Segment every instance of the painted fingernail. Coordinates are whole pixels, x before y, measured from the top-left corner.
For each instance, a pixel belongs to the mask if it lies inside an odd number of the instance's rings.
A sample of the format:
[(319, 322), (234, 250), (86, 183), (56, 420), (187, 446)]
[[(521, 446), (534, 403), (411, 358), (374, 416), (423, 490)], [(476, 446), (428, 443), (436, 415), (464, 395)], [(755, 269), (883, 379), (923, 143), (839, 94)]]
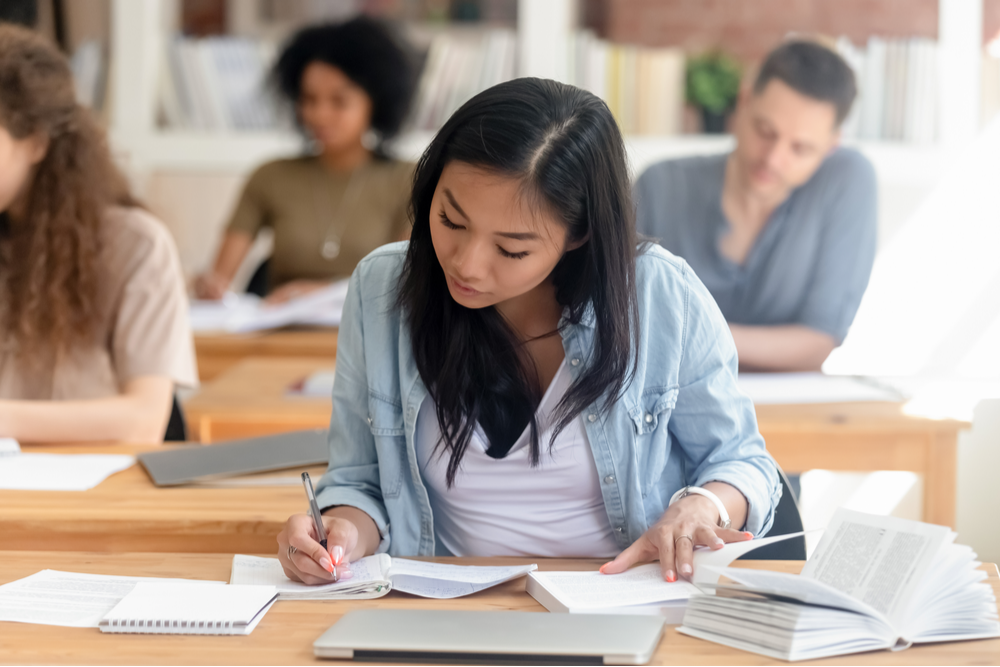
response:
[(338, 545), (333, 547), (331, 554), (335, 565), (340, 565), (344, 555), (344, 548)]
[(352, 578), (353, 574), (350, 570), (346, 570), (338, 569), (338, 580), (343, 580)]
[(692, 568), (690, 564), (682, 564), (679, 569), (682, 575), (689, 576), (692, 572)]
[(332, 573), (334, 566), (330, 559), (324, 556), (320, 560), (320, 565), (328, 572)]
[(668, 570), (666, 574), (666, 581), (667, 581), (672, 583), (676, 581), (676, 577), (673, 571)]
[(743, 533), (747, 538), (752, 539), (754, 537), (752, 533), (748, 531), (744, 531), (744, 533)]

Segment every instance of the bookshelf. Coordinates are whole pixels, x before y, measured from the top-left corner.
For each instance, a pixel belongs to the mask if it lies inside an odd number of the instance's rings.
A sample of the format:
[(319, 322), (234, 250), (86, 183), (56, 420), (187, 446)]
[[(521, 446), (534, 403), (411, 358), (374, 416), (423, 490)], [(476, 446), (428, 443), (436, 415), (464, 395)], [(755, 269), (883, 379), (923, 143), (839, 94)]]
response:
[[(115, 57), (111, 71), (110, 136), (127, 169), (139, 176), (158, 169), (208, 171), (225, 170), (243, 172), (266, 159), (295, 152), (301, 149), (301, 140), (293, 131), (219, 132), (167, 129), (156, 127), (158, 85), (164, 65), (167, 40), (176, 23), (178, 0), (112, 0), (111, 50)], [(941, 78), (939, 106), (939, 145), (948, 146), (970, 139), (978, 126), (980, 50), (978, 36), (982, 29), (982, 0), (940, 0), (939, 59), (950, 75)], [(517, 0), (518, 74), (567, 80), (572, 78), (569, 54), (579, 11), (577, 0)], [(659, 149), (663, 157), (701, 148), (705, 140), (671, 136), (662, 141), (654, 137), (629, 137), (640, 155)], [(421, 132), (398, 141), (401, 157), (417, 154), (430, 135)], [(916, 161), (936, 151), (903, 145), (900, 150), (910, 152)], [(870, 148), (878, 154), (887, 152), (878, 142)]]
[[(111, 48), (110, 95), (106, 105), (111, 143), (141, 197), (146, 197), (176, 235), (185, 269), (190, 273), (201, 271), (210, 260), (223, 221), (245, 175), (257, 165), (270, 159), (300, 153), (303, 140), (293, 131), (224, 132), (165, 129), (156, 125), (158, 87), (169, 37), (176, 32), (180, 0), (111, 0)], [(950, 75), (943, 78), (938, 106), (939, 141), (926, 145), (876, 141), (850, 141), (873, 161), (880, 181), (880, 240), (888, 239), (909, 216), (946, 169), (956, 150), (974, 136), (978, 128), (980, 44), (982, 0), (939, 0), (940, 28), (937, 54)], [(518, 74), (573, 80), (570, 52), (579, 22), (580, 0), (517, 0)], [(732, 139), (724, 136), (692, 135), (626, 136), (632, 168), (637, 173), (656, 160), (729, 149)], [(394, 151), (403, 159), (416, 159), (430, 140), (433, 132), (415, 132), (398, 138)], [(198, 198), (214, 197), (213, 201), (194, 202)], [(163, 179), (174, 179), (174, 183), (164, 186)]]

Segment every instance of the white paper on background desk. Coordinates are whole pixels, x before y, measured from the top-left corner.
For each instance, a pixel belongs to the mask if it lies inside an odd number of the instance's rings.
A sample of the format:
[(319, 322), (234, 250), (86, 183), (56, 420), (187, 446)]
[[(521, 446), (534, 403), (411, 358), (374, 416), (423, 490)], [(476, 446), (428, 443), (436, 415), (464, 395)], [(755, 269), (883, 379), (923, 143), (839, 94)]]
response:
[(108, 613), (141, 581), (153, 582), (186, 583), (225, 585), (225, 582), (214, 582), (198, 580), (115, 576), (43, 570), (25, 578), (0, 586), (0, 621), (9, 621), (70, 627), (97, 627), (101, 619)]
[(269, 305), (255, 295), (229, 293), (220, 301), (196, 300), (191, 303), (189, 314), (192, 328), (195, 332), (217, 332), (242, 333), (277, 328), (294, 325), (339, 326), (348, 287), (348, 280), (342, 280), (323, 288), (280, 304)]
[(21, 451), (18, 441), (12, 438), (0, 438), (0, 457), (16, 455), (20, 453)]
[(850, 376), (835, 376), (812, 372), (804, 373), (739, 373), (738, 382), (740, 389), (749, 396), (755, 405), (831, 403), (884, 401), (901, 402), (905, 397), (889, 388), (883, 388), (862, 379)]
[(64, 454), (23, 453), (13, 456), (0, 457), (0, 489), (17, 490), (62, 491), (84, 491), (94, 487), (113, 474), (131, 467), (136, 461), (135, 457), (128, 455), (88, 454)]

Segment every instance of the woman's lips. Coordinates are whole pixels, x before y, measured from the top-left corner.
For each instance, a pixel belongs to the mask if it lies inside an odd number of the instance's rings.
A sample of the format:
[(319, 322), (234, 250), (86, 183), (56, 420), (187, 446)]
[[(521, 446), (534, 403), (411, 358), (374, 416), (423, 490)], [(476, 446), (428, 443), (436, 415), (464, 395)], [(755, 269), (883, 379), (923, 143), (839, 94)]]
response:
[(458, 293), (464, 296), (471, 297), (479, 296), (481, 292), (463, 284), (449, 275), (449, 280), (453, 289)]

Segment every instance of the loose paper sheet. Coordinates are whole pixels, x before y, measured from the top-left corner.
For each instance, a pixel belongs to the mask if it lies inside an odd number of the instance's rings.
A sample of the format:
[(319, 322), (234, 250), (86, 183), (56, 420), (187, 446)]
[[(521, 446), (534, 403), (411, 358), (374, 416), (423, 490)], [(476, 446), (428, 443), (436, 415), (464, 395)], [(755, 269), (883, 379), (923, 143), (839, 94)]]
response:
[(192, 328), (195, 332), (224, 332), (239, 333), (278, 328), (294, 324), (329, 326), (339, 326), (348, 288), (348, 280), (344, 280), (281, 304), (269, 305), (258, 297), (251, 295), (227, 294), (223, 300), (217, 301), (195, 300), (190, 307), (190, 317)]
[(905, 397), (891, 389), (885, 389), (857, 378), (848, 376), (835, 376), (807, 372), (805, 373), (739, 373), (738, 380), (739, 388), (749, 396), (755, 405), (831, 403), (884, 401), (899, 402)]
[(210, 582), (194, 580), (114, 576), (43, 570), (28, 577), (0, 586), (0, 621), (9, 621), (71, 627), (97, 627), (101, 619), (109, 612), (141, 581), (159, 582), (211, 584), (224, 585), (224, 582)]
[(0, 489), (58, 491), (84, 491), (96, 486), (113, 474), (131, 467), (136, 461), (135, 457), (127, 455), (85, 454), (62, 454), (22, 453), (17, 455), (0, 457)]

